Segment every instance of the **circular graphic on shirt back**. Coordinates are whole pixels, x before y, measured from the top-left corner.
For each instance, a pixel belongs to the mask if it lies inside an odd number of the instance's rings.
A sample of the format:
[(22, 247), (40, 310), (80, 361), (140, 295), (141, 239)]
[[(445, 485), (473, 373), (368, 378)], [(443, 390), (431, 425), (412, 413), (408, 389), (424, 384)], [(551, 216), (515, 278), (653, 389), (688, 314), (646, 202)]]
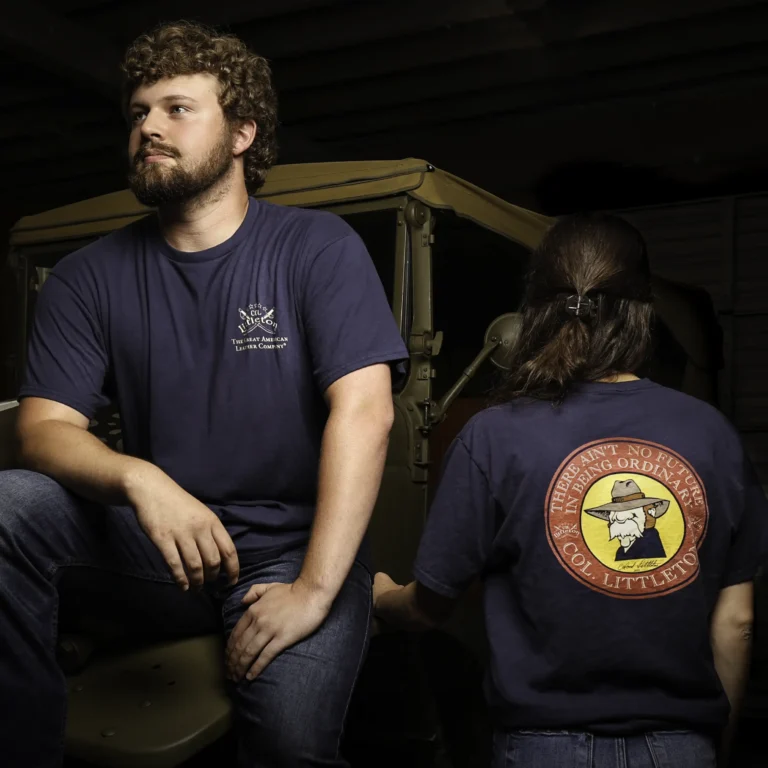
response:
[(706, 532), (708, 512), (705, 490), (693, 467), (678, 453), (656, 443), (618, 438), (588, 444), (578, 449), (563, 462), (549, 486), (545, 509), (548, 540), (556, 557), (572, 576), (596, 591), (620, 598), (642, 598), (660, 596), (677, 590), (692, 582), (699, 573), (698, 549)]

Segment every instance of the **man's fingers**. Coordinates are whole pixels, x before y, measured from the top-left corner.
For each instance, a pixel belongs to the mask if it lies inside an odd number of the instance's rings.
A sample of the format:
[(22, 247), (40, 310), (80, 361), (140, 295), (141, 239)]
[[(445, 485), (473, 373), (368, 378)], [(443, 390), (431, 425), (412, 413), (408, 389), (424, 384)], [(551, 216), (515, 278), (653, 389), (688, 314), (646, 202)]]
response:
[(239, 645), (243, 645), (247, 643), (249, 639), (244, 637), (251, 626), (252, 622), (252, 617), (249, 611), (246, 611), (240, 618), (230, 634), (226, 647), (227, 663), (229, 665), (234, 655), (240, 652)]
[(189, 582), (183, 566), (182, 560), (177, 547), (175, 541), (171, 539), (155, 542), (162, 555), (174, 579), (181, 588), (186, 591), (189, 587)]
[(255, 661), (246, 674), (246, 679), (250, 681), (259, 675), (284, 649), (279, 641), (274, 637), (261, 651)]
[(196, 539), (197, 547), (202, 558), (202, 562), (204, 571), (204, 580), (210, 582), (216, 580), (220, 570), (221, 560), (218, 547), (212, 536), (210, 531), (206, 531)]
[(176, 541), (177, 546), (182, 558), (184, 566), (188, 576), (191, 587), (201, 587), (204, 583), (204, 572), (201, 554), (198, 548), (197, 543), (194, 539), (186, 537)]
[(235, 661), (234, 666), (235, 679), (241, 679), (249, 669), (252, 664), (259, 656), (267, 645), (274, 641), (274, 637), (272, 633), (262, 630), (253, 636)]
[(264, 584), (255, 584), (251, 586), (241, 601), (243, 604), (250, 605), (254, 603), (270, 589), (276, 585), (273, 583), (268, 583)]
[(212, 536), (220, 554), (221, 564), (224, 570), (228, 574), (230, 584), (233, 585), (237, 583), (239, 576), (239, 560), (235, 546), (230, 536), (221, 522), (217, 519), (212, 526), (211, 531)]

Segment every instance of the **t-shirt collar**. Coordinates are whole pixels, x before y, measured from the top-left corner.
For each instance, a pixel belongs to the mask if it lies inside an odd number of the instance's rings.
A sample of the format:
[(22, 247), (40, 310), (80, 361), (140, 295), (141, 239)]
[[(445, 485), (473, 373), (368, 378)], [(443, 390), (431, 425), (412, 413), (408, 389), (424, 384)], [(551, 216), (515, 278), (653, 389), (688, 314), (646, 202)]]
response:
[(231, 237), (215, 246), (199, 251), (180, 251), (169, 244), (165, 239), (160, 229), (158, 220), (156, 216), (151, 217), (151, 222), (149, 227), (148, 236), (153, 244), (169, 259), (176, 262), (189, 263), (200, 263), (214, 260), (235, 250), (251, 231), (257, 217), (258, 203), (255, 199), (249, 197), (249, 206), (242, 223)]

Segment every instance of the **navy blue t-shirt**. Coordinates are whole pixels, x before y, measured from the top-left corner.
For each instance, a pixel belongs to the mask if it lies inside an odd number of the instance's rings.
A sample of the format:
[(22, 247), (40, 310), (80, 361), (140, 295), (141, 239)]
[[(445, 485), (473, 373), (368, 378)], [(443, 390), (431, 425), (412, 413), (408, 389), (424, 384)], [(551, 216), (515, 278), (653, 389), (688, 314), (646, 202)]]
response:
[(65, 257), (54, 269), (40, 292), (30, 341), (27, 374), (20, 394), (62, 402), (89, 417), (114, 397), (120, 409), (125, 452), (156, 464), (192, 495), (209, 505), (222, 519), (240, 551), (276, 549), (306, 541), (314, 513), (321, 439), (328, 412), (322, 394), (334, 381), (364, 366), (408, 358), (379, 277), (362, 241), (342, 219), (330, 213), (278, 206), (251, 199), (245, 221), (230, 239), (203, 252), (179, 252), (166, 243), (153, 216), (142, 220)]
[(486, 693), (497, 723), (503, 728), (568, 728), (619, 733), (654, 728), (718, 729), (726, 722), (729, 706), (714, 667), (709, 634), (710, 617), (721, 589), (753, 579), (767, 552), (768, 503), (732, 426), (711, 405), (645, 380), (614, 384), (579, 384), (558, 408), (546, 402), (516, 401), (481, 412), (468, 423), (450, 448), (415, 564), (415, 579), (439, 594), (456, 598), (478, 575), (483, 579), (485, 620), (491, 651)]

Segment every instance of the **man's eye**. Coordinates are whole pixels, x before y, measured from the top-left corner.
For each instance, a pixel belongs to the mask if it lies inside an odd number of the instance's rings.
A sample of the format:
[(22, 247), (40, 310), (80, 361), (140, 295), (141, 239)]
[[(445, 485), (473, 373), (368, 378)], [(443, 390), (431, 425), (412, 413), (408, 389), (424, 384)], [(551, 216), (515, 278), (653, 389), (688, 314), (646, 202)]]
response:
[(134, 123), (138, 123), (139, 122), (146, 116), (145, 113), (134, 113), (131, 117), (131, 121)]
[(172, 112), (178, 113), (178, 109), (184, 112), (188, 111), (187, 108), (181, 105), (176, 105), (171, 108), (171, 112)]

